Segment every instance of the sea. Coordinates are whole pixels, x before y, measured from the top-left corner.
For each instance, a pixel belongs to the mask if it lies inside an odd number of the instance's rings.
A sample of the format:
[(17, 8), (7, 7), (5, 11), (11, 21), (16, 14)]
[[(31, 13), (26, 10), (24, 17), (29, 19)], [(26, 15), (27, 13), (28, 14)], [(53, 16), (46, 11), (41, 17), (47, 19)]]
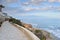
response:
[(45, 30), (51, 33), (55, 36), (60, 39), (60, 19), (58, 18), (54, 18), (42, 17), (37, 17), (33, 16), (35, 17), (29, 16), (27, 17), (21, 17), (20, 20), (26, 23), (31, 24), (34, 28), (38, 28), (44, 30)]

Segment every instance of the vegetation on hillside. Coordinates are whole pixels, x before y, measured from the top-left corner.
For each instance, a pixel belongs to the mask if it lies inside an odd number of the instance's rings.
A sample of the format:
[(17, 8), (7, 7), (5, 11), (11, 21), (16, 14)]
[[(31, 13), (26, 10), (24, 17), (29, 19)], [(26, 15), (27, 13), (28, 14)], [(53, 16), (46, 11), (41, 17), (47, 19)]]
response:
[(35, 33), (34, 33), (38, 38), (39, 36), (40, 40), (46, 40), (46, 37), (42, 34), (41, 30), (35, 30)]
[(11, 22), (19, 25), (25, 27), (21, 24), (23, 23), (19, 20), (11, 17), (9, 20), (9, 22)]

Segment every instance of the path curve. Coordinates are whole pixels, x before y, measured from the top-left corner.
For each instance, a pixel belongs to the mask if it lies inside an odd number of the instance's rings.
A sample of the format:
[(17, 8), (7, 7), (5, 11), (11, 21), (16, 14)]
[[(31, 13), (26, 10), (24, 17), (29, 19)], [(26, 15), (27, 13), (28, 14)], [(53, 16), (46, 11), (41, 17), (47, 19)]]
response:
[(7, 21), (3, 23), (0, 29), (0, 40), (32, 40), (28, 35), (27, 37), (27, 33), (26, 35), (23, 31), (22, 33), (22, 30), (20, 30), (13, 25), (11, 24)]

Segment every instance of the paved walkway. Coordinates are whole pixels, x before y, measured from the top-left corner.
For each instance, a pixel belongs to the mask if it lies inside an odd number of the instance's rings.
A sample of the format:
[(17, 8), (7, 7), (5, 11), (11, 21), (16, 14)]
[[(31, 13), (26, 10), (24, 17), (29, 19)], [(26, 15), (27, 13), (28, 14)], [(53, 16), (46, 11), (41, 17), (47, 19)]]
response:
[(22, 31), (15, 27), (7, 21), (3, 23), (1, 28), (0, 29), (0, 40), (30, 40)]

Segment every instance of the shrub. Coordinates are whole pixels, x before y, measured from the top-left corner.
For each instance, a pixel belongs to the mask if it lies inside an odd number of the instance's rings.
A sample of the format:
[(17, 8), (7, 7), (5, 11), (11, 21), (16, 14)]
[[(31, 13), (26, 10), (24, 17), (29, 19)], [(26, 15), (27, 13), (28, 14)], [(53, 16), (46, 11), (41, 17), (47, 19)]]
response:
[(35, 35), (41, 39), (39, 40), (46, 40), (46, 37), (42, 34), (41, 30), (35, 30)]
[(23, 26), (21, 21), (17, 19), (11, 17), (9, 20), (9, 22), (11, 22), (17, 24), (21, 26)]

